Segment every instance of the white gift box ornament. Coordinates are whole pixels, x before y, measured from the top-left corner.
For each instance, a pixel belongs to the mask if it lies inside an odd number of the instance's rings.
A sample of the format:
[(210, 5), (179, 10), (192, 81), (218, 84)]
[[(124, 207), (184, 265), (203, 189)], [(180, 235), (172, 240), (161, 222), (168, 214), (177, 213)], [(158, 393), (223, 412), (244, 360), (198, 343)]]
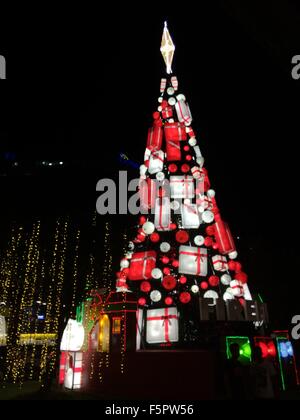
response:
[(201, 223), (200, 218), (196, 204), (182, 204), (181, 208), (182, 226), (184, 228), (190, 229), (194, 229), (199, 228), (200, 224)]
[(228, 265), (226, 257), (222, 255), (214, 255), (212, 258), (213, 266), (216, 271), (220, 271), (223, 272), (228, 270)]
[(170, 176), (170, 182), (171, 198), (193, 198), (194, 196), (194, 180), (192, 176), (186, 175), (182, 175), (184, 176)]
[(162, 171), (163, 170), (164, 156), (164, 152), (161, 150), (157, 150), (159, 151), (152, 151), (149, 161), (149, 172), (150, 174), (154, 174)]
[(158, 198), (156, 199), (155, 210), (155, 217), (154, 224), (157, 230), (160, 231), (170, 231), (171, 215), (170, 204), (170, 200), (167, 196), (162, 198)]
[(175, 105), (175, 107), (177, 115), (179, 122), (181, 122), (185, 124), (190, 125), (192, 121), (192, 118), (190, 110), (188, 104), (184, 101), (186, 100), (179, 99), (179, 101), (177, 96), (177, 102)]
[(235, 297), (240, 297), (244, 295), (244, 290), (243, 285), (240, 281), (236, 280), (232, 280), (230, 283), (230, 287), (232, 290), (232, 292)]
[(187, 246), (182, 245), (179, 249), (179, 267), (178, 272), (184, 274), (188, 274), (200, 276), (207, 276), (207, 249), (203, 248)]
[(150, 344), (163, 343), (177, 342), (179, 340), (178, 327), (178, 313), (177, 308), (173, 307), (167, 307), (165, 308), (153, 309), (147, 310), (146, 317), (146, 342)]
[(60, 350), (63, 351), (76, 351), (74, 352), (81, 350), (82, 346), (84, 342), (84, 335), (85, 333), (83, 325), (72, 319), (69, 319), (63, 333), (62, 339), (60, 345)]

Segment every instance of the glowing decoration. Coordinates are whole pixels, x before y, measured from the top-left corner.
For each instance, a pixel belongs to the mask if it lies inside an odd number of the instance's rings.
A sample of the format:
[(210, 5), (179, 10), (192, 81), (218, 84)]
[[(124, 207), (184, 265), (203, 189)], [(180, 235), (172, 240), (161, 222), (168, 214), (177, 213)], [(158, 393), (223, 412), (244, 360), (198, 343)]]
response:
[(280, 353), (280, 357), (285, 359), (286, 358), (289, 356), (288, 350), (287, 349), (286, 342), (280, 342), (279, 345)]
[(149, 222), (145, 222), (142, 227), (144, 233), (146, 233), (148, 235), (152, 234), (154, 232), (155, 228), (154, 224), (152, 222), (148, 221)]
[(150, 294), (150, 299), (154, 302), (158, 302), (160, 301), (162, 296), (161, 295), (160, 291), (158, 290), (152, 290), (152, 292)]
[(194, 242), (196, 246), (200, 246), (204, 244), (204, 237), (201, 235), (197, 235), (196, 237), (195, 235)]
[(217, 292), (213, 290), (207, 290), (204, 294), (203, 296), (204, 298), (208, 298), (213, 299), (213, 303), (209, 304), (209, 306), (215, 306), (216, 304), (216, 299), (220, 298), (219, 297)]
[(228, 274), (223, 274), (220, 279), (222, 284), (228, 286), (230, 283), (232, 279), (230, 275)]
[(163, 275), (161, 270), (158, 268), (154, 268), (151, 273), (151, 276), (155, 279), (160, 279), (162, 276)]
[(151, 290), (151, 286), (150, 282), (146, 281), (143, 281), (140, 286), (141, 291), (146, 293), (150, 291)]
[(251, 361), (251, 357), (252, 355), (250, 342), (248, 337), (244, 336), (227, 336), (226, 339), (226, 348), (227, 358), (229, 359), (232, 357), (230, 349), (231, 344), (237, 344), (239, 347), (239, 352), (240, 356), (239, 359), (241, 363), (245, 364), (249, 364)]
[(176, 287), (177, 281), (175, 277), (174, 276), (168, 275), (169, 276), (165, 276), (162, 281), (162, 286), (167, 290), (172, 290)]
[(180, 302), (184, 304), (186, 304), (190, 302), (191, 298), (191, 296), (189, 292), (182, 292), (181, 294), (180, 292), (179, 298)]
[(147, 324), (146, 329), (146, 339), (147, 343), (151, 344), (160, 343), (167, 343), (176, 342), (179, 340), (178, 325), (178, 315), (177, 308), (173, 307), (165, 307), (167, 308), (155, 309), (147, 310), (146, 321)]
[(65, 366), (66, 371), (65, 372), (64, 387), (68, 389), (80, 389), (82, 385), (82, 369), (83, 353), (79, 352), (71, 352), (66, 355), (66, 359)]
[(84, 340), (84, 334), (85, 334), (84, 330), (83, 325), (78, 323), (76, 320), (70, 319), (69, 319), (65, 328), (63, 334), (60, 346), (60, 350), (63, 351), (80, 351), (82, 347)]
[(187, 280), (188, 279), (184, 276), (181, 276), (179, 279), (180, 284), (186, 284)]
[(167, 25), (167, 22), (164, 22), (164, 27), (162, 39), (161, 46), (160, 50), (166, 65), (166, 71), (168, 74), (172, 73), (172, 67), (171, 69), (175, 48), (175, 46), (170, 35)]
[(191, 286), (191, 290), (193, 294), (194, 292), (195, 294), (199, 292), (199, 286), (194, 284), (194, 285)]
[(181, 245), (179, 249), (179, 273), (195, 275), (200, 276), (207, 276), (207, 252), (206, 248), (202, 248), (185, 246)]
[(160, 244), (160, 248), (161, 252), (162, 252), (166, 253), (170, 251), (171, 247), (169, 243), (167, 242), (163, 242)]
[(146, 299), (143, 297), (142, 297), (138, 299), (138, 305), (143, 306), (146, 304)]

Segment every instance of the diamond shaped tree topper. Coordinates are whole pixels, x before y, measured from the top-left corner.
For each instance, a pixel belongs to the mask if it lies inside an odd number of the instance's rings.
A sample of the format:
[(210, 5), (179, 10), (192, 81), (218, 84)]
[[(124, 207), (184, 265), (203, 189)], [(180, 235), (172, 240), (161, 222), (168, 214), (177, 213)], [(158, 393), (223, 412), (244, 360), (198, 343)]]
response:
[(167, 25), (167, 22), (165, 22), (164, 27), (161, 45), (160, 51), (161, 51), (163, 57), (166, 64), (166, 70), (168, 74), (172, 73), (172, 71), (171, 67), (173, 59), (175, 48), (175, 46), (170, 35)]

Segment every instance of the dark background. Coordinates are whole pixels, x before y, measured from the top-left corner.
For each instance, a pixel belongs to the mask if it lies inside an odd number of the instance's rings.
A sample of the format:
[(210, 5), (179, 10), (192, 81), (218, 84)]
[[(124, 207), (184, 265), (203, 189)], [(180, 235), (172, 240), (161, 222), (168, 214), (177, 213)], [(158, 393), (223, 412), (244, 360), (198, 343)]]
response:
[[(118, 171), (128, 169), (118, 162), (118, 154), (123, 151), (134, 161), (142, 163), (147, 131), (152, 113), (156, 109), (160, 79), (164, 74), (164, 64), (159, 50), (163, 25), (166, 18), (176, 47), (173, 69), (179, 80), (180, 89), (188, 98), (194, 119), (193, 127), (196, 131), (221, 211), (235, 235), (240, 237), (238, 246), (240, 257), (249, 276), (250, 287), (258, 290), (269, 305), (272, 319), (276, 327), (290, 328), (291, 316), (300, 312), (298, 268), (298, 160), (300, 82), (291, 78), (292, 56), (300, 53), (300, 17), (299, 2), (282, 0), (265, 2), (235, 1), (197, 2), (197, 9), (191, 1), (179, 6), (149, 2), (136, 7), (123, 3), (104, 10), (85, 6), (76, 9), (74, 5), (67, 10), (56, 8), (41, 10), (19, 9), (13, 14), (1, 14), (0, 53), (7, 58), (7, 81), (0, 81), (0, 135), (1, 241), (5, 242), (6, 231), (12, 220), (25, 222), (39, 218), (49, 222), (62, 213), (82, 221), (92, 216), (96, 202), (95, 183), (102, 177), (118, 177)], [(111, 216), (116, 232), (135, 221), (131, 216)], [(42, 167), (43, 160), (65, 162), (61, 167)], [(138, 170), (129, 169), (130, 177), (138, 176)], [(115, 254), (121, 253), (121, 247), (115, 242)], [(104, 223), (105, 218), (98, 215), (98, 224)]]

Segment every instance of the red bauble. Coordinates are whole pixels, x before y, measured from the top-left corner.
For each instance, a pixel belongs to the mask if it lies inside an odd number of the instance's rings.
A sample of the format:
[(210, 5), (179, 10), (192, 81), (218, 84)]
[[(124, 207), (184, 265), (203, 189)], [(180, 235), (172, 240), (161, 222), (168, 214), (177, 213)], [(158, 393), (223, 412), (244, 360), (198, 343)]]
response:
[(165, 298), (165, 304), (168, 305), (172, 305), (173, 301), (172, 297), (169, 297), (169, 296)]
[(147, 293), (151, 290), (151, 286), (150, 282), (146, 281), (143, 281), (140, 286), (140, 290), (143, 292)]
[(148, 219), (144, 216), (141, 216), (139, 219), (139, 224), (140, 226), (144, 224), (147, 220)]
[(127, 268), (123, 268), (122, 271), (123, 275), (129, 276), (128, 275), (130, 270), (129, 267), (125, 267)]
[(150, 240), (155, 243), (159, 242), (160, 238), (159, 234), (157, 232), (153, 232), (150, 236)]
[(200, 284), (201, 289), (205, 290), (208, 289), (208, 283), (204, 281), (203, 280)]
[(171, 271), (170, 268), (166, 267), (164, 269), (163, 267), (163, 272), (165, 275), (169, 275)]
[(187, 164), (183, 164), (181, 167), (181, 171), (184, 173), (185, 173), (189, 172), (190, 168), (191, 167)]
[(241, 271), (239, 272), (238, 272), (234, 275), (234, 279), (237, 280), (238, 280), (244, 284), (245, 283), (247, 283), (248, 279), (248, 278), (247, 274)]
[(173, 230), (175, 230), (177, 228), (177, 224), (175, 223), (171, 223), (170, 225), (170, 229)]
[(235, 271), (236, 266), (236, 262), (232, 260), (231, 260), (229, 261), (228, 262), (228, 266), (229, 270), (234, 271)]
[(122, 279), (126, 279), (128, 275), (128, 273), (126, 274), (127, 273), (122, 270), (120, 273), (120, 277), (118, 278)]
[(204, 245), (207, 247), (211, 247), (213, 245), (213, 241), (211, 237), (206, 237), (204, 240)]
[(190, 149), (191, 148), (187, 145), (185, 145), (183, 149), (185, 150), (183, 151), (189, 151)]
[(215, 215), (214, 219), (216, 220), (214, 221), (220, 221), (221, 220), (221, 216), (218, 209), (215, 210), (217, 210), (216, 214), (213, 208), (213, 211)]
[(171, 275), (168, 275), (163, 278), (162, 283), (163, 287), (167, 290), (173, 290), (176, 286), (177, 282), (175, 277)]
[(146, 304), (146, 299), (143, 297), (142, 297), (138, 299), (138, 305), (143, 306)]
[(186, 155), (185, 159), (188, 161), (191, 161), (192, 160), (192, 156), (190, 155)]
[(218, 286), (219, 282), (219, 277), (215, 275), (211, 275), (208, 280), (208, 281), (210, 285), (210, 286), (214, 287)]
[(237, 273), (241, 272), (242, 270), (242, 264), (240, 262), (236, 261), (235, 262), (235, 267), (234, 271)]
[(176, 241), (179, 243), (186, 243), (189, 239), (189, 235), (187, 231), (183, 230), (178, 230), (180, 231), (176, 232)]
[(211, 226), (207, 226), (205, 230), (207, 234), (207, 235), (212, 236), (214, 235), (215, 231), (215, 229), (213, 225), (209, 225)]
[(212, 246), (214, 250), (218, 250), (219, 247), (217, 243), (214, 242)]
[(160, 113), (157, 111), (153, 113), (153, 119), (156, 120), (160, 118)]
[(168, 107), (168, 101), (167, 100), (163, 100), (161, 103), (162, 108), (164, 108)]
[(146, 237), (144, 236), (146, 235), (138, 234), (136, 238), (137, 238), (137, 240), (141, 242), (145, 241)]
[(169, 172), (174, 173), (178, 170), (176, 169), (178, 169), (176, 164), (173, 163), (169, 165), (168, 168)]
[(181, 294), (180, 292), (179, 298), (180, 302), (184, 304), (186, 304), (190, 302), (191, 298), (191, 296), (189, 292), (182, 292)]
[(161, 258), (162, 263), (164, 264), (168, 264), (169, 262), (169, 258), (166, 256), (165, 256)]
[(161, 126), (162, 128), (163, 124), (161, 119), (156, 119), (155, 121), (154, 119), (153, 125), (156, 126)]
[(179, 279), (179, 281), (181, 284), (185, 284), (187, 282), (187, 278), (185, 276), (181, 276)]
[(174, 260), (172, 263), (172, 266), (176, 268), (179, 266), (179, 261), (178, 260)]

